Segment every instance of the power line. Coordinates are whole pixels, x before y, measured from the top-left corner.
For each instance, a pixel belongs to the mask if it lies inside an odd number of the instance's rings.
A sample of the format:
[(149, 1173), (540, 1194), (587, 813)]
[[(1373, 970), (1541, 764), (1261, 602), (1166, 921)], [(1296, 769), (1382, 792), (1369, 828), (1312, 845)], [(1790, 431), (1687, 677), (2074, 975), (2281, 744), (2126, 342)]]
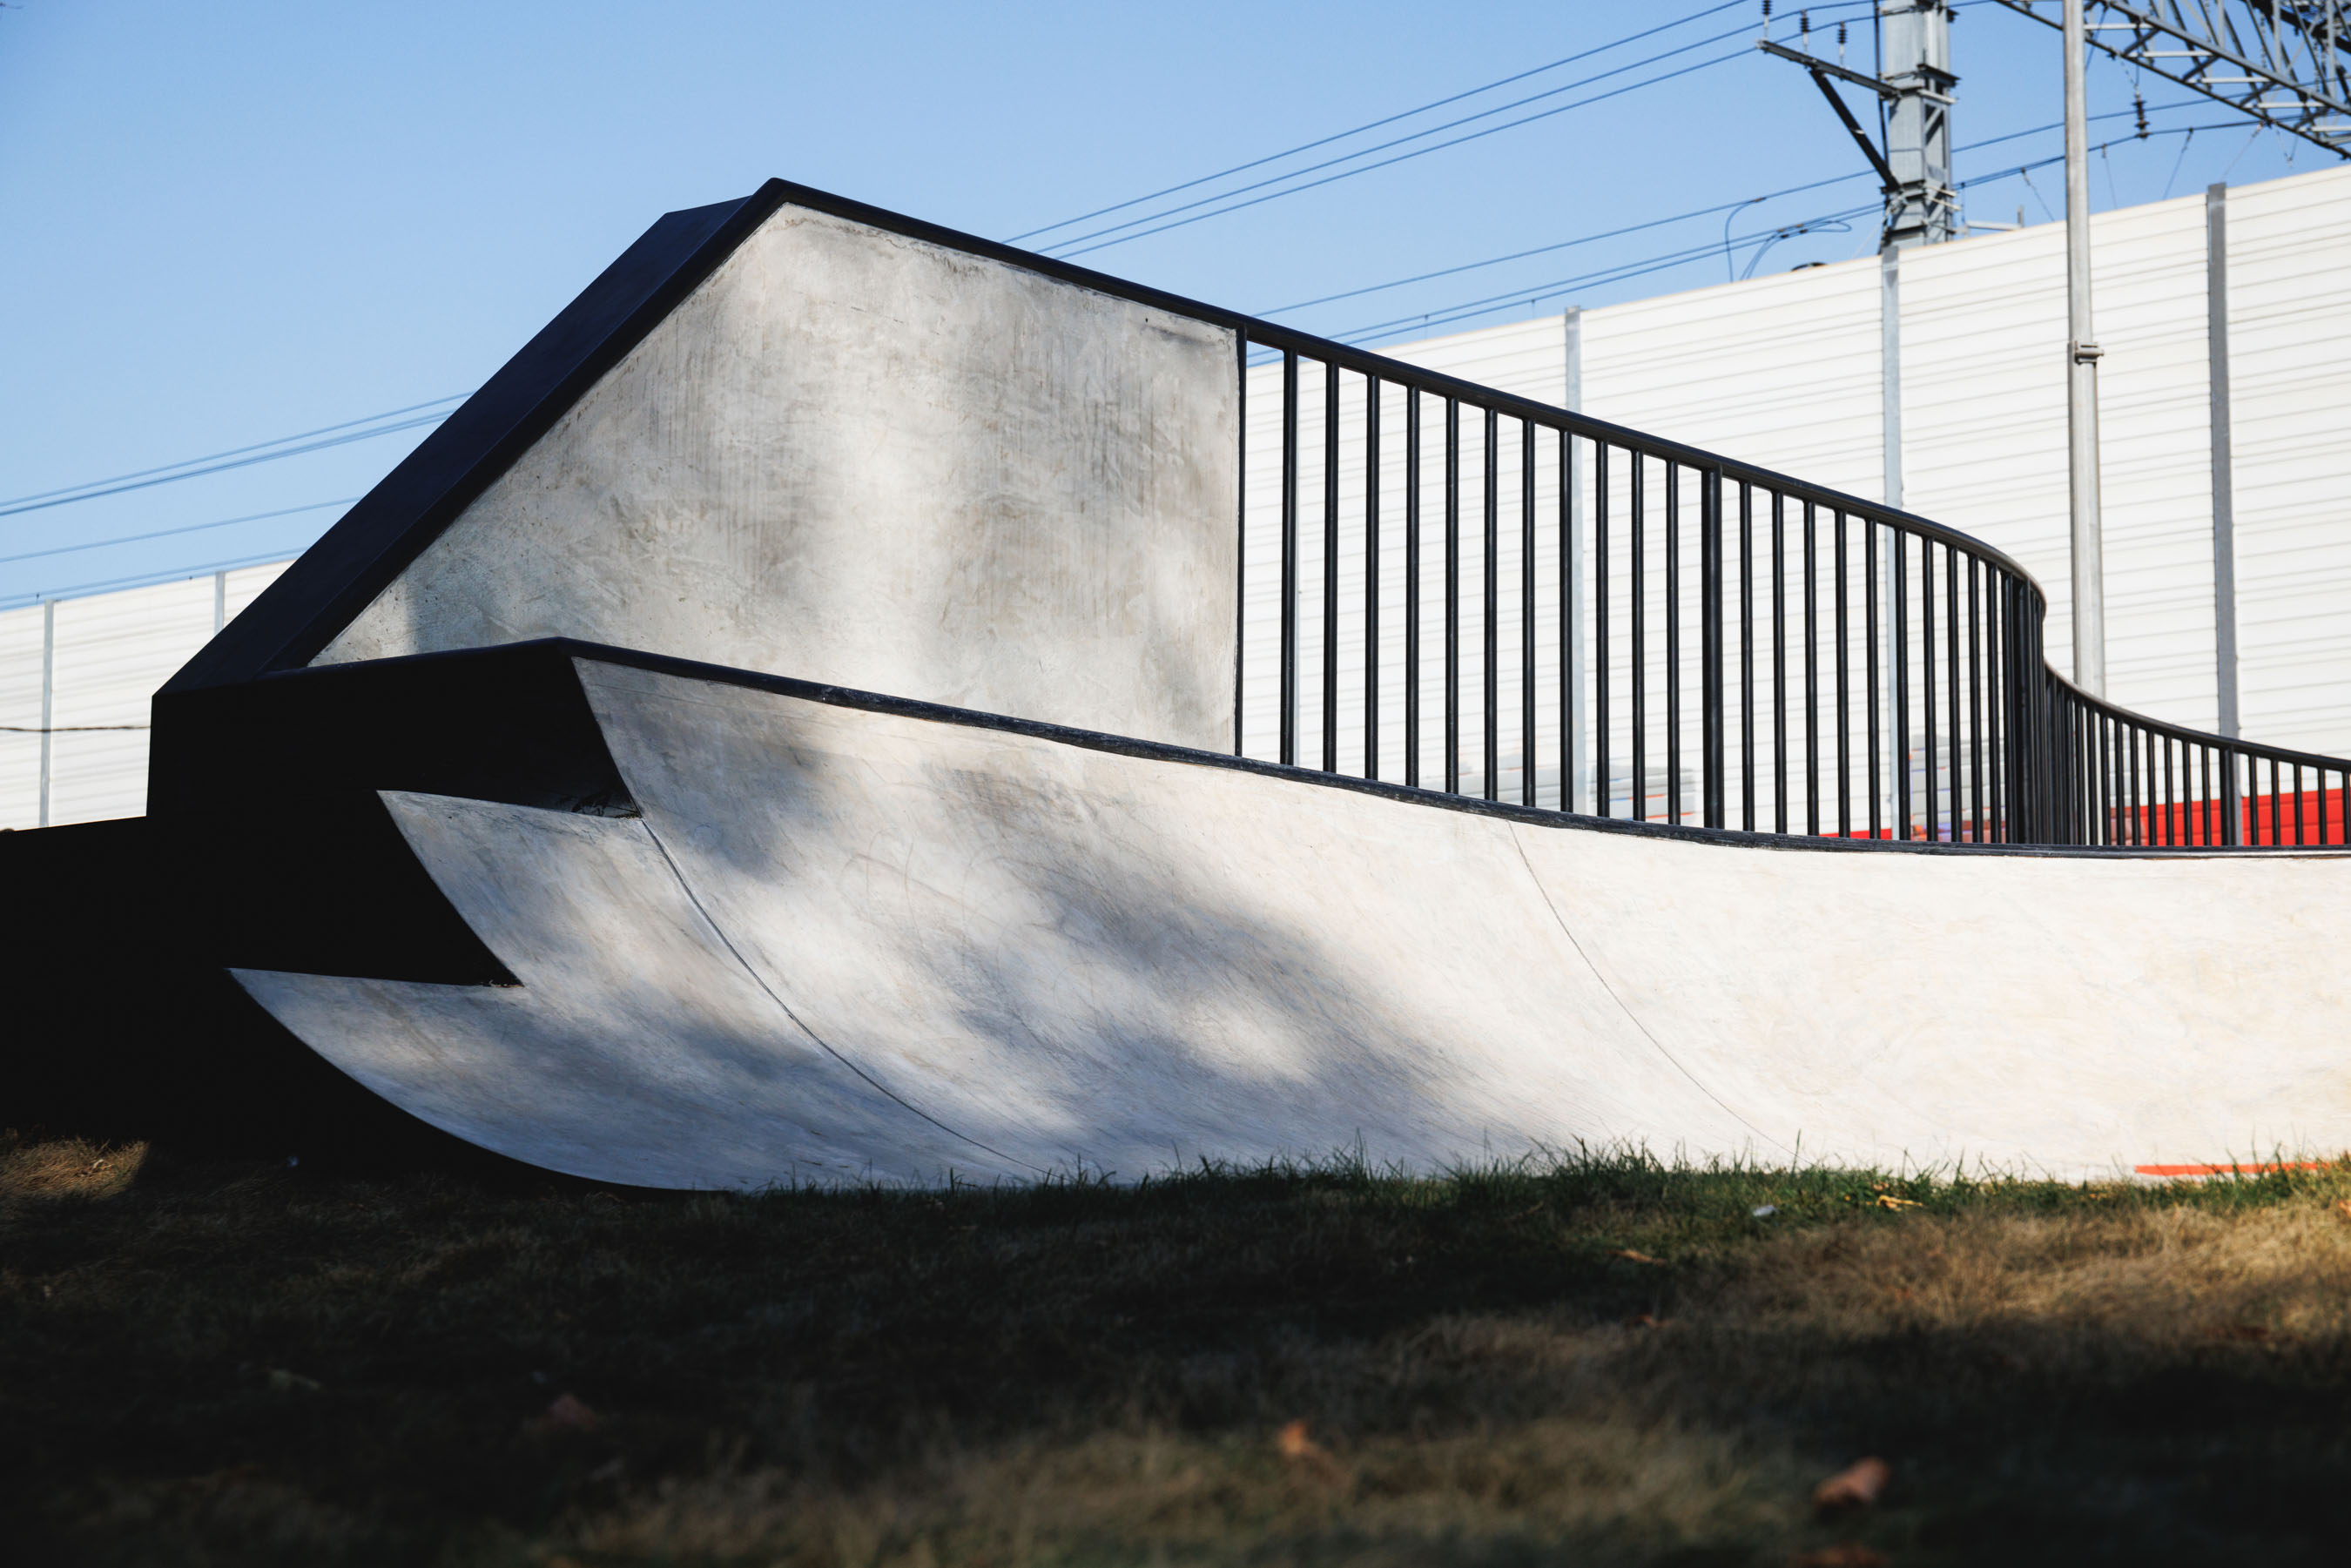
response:
[[(1155, 222), (1205, 205), (1301, 177), (1429, 137), (1582, 88), (1736, 37), (1743, 36), (1748, 29), (1741, 27), (1706, 37), (1518, 99), (1330, 159), (1208, 195), (1052, 244), (1043, 248), (1050, 253), (1071, 255), (1087, 253), (1083, 251), (1072, 251), (1070, 247), (1082, 246), (1086, 241), (1117, 234), (1121, 230)], [(1450, 141), (1425, 148), (1333, 177), (1343, 178), (1417, 156), (1504, 130), (1615, 95), (1608, 92), (1573, 104), (1559, 106), (1552, 110)], [(1295, 187), (1293, 191), (1278, 192), (1276, 195), (1292, 193), (1297, 190), (1310, 189), (1331, 181), (1323, 180)], [(1120, 239), (1107, 241), (1105, 245), (1090, 246), (1089, 250), (1106, 248), (1108, 244), (1121, 244), (1142, 235), (1131, 235)], [(1235, 210), (1239, 206), (1258, 204), (1252, 201), (1224, 208), (1218, 212)], [(1743, 51), (1725, 58), (1741, 57)], [(1651, 80), (1670, 79), (1663, 75)], [(1144, 232), (1156, 233), (1162, 230), (1153, 229)], [(1177, 225), (1168, 225), (1162, 227), (1181, 226)]]
[(1342, 141), (1585, 59), (1742, 5), (1746, 0), (1729, 1), (1530, 69), (1274, 153), (1064, 220), (1009, 236), (1005, 243), (1012, 244), (1099, 217)]
[[(1422, 282), (1682, 222), (1729, 212), (1744, 207), (1866, 177), (1868, 170), (1851, 172), (1604, 232), (1535, 247), (1261, 310), (1259, 315), (1271, 316)], [(2008, 133), (1959, 146), (1954, 152), (1966, 152), (2063, 127), (2062, 122)], [(2090, 117), (2098, 120), (2130, 118), (2134, 110), (2118, 110)], [(2194, 99), (2148, 108), (2147, 113), (2193, 105)]]
[(335, 507), (348, 507), (360, 497), (347, 497), (266, 512), (115, 538), (89, 541), (0, 557), (0, 565), (86, 551), (112, 546), (174, 537), (242, 524), (302, 514)]
[[(1113, 238), (1103, 239), (1102, 243), (1072, 250), (1064, 249), (1055, 253), (1065, 259), (1092, 253), (1250, 207), (1393, 165), (1437, 152), (1445, 150), (1632, 92), (1649, 86), (1656, 85), (1718, 65), (1750, 57), (1750, 52), (1744, 48), (1719, 56), (1565, 104), (1556, 106), (1504, 124), (1489, 127), (1442, 142), (1400, 153), (1393, 157), (1327, 175), (1322, 178), (1212, 209)], [(1186, 210), (1179, 207), (1132, 222), (1146, 223), (1156, 217)], [(1116, 227), (1131, 226), (1123, 225), (1097, 232), (1103, 235), (1114, 234)], [(1349, 158), (1364, 156), (1380, 149), (1367, 149), (1364, 153), (1350, 154)], [(1064, 243), (1078, 246), (1084, 239), (1095, 236), (1088, 235)], [(1207, 200), (1222, 200), (1225, 195), (1238, 194), (1232, 191)], [(1296, 174), (1285, 174), (1280, 179), (1293, 178)], [(1294, 172), (1301, 175), (1311, 170), (1301, 170)], [(1649, 64), (1655, 61), (1643, 61), (1636, 64)], [(1204, 204), (1195, 203), (1186, 204), (1191, 206)], [(1347, 162), (1342, 158), (1332, 162)], [(1329, 167), (1327, 163), (1313, 168)], [(1709, 39), (1703, 42), (1714, 42), (1719, 39)], [(1400, 143), (1392, 142), (1384, 145), (1396, 145)], [(1612, 71), (1604, 75), (1620, 74)]]
[(0, 507), (0, 518), (145, 488), (322, 450), (403, 431), (438, 423), (448, 416), (444, 412), (318, 440), (287, 448), (207, 465), (154, 477), (108, 486), (55, 498)]
[(1442, 326), (1593, 283), (1619, 281), (1755, 245), (1761, 245), (1842, 223), (1878, 210), (1874, 204), (1816, 216), (1721, 241), (1713, 239), (1693, 246), (1612, 266), (1595, 271), (1503, 292), (1332, 334), (1336, 341), (1353, 342), (1408, 327)]
[(110, 591), (191, 579), (246, 567), (283, 561), (288, 559), (284, 549), (214, 561), (193, 567), (183, 567), (71, 585), (64, 589), (34, 591), (0, 597), (0, 609), (16, 608), (50, 600), (61, 600)]
[[(207, 465), (334, 433), (350, 431), (357, 427), (456, 402), (472, 395), (466, 393), (451, 395), (278, 438), (150, 468), (0, 501), (0, 516), (43, 508), (35, 503), (63, 505), (74, 500), (91, 498), (92, 495), (119, 493), (113, 489), (99, 490), (99, 486), (144, 487), (129, 483), (159, 476), (168, 476), (152, 483), (169, 482), (170, 478), (195, 476), (192, 474), (174, 474), (174, 470), (193, 468), (195, 465)], [(424, 420), (366, 432), (343, 438), (355, 440), (444, 418), (445, 412)], [(216, 468), (201, 468), (196, 473), (215, 472)]]

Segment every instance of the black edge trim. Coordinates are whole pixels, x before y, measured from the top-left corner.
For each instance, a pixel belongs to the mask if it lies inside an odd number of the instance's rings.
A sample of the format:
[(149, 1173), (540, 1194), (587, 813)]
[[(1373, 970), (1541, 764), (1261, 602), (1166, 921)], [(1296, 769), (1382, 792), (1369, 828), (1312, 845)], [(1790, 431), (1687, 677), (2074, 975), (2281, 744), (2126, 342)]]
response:
[(282, 671), (266, 677), (268, 683), (329, 678), (335, 671), (378, 670), (389, 674), (402, 667), (556, 652), (573, 658), (795, 697), (829, 706), (1024, 736), (1089, 750), (1253, 775), (1551, 829), (1596, 831), (1736, 848), (1793, 852), (2178, 862), (2201, 859), (2330, 860), (2351, 858), (2351, 849), (2249, 846), (2168, 849), (2119, 846), (2038, 845), (1855, 839), (1746, 832), (1568, 813), (1345, 776), (1170, 744), (1092, 731), (567, 638), (546, 638), (493, 647), (431, 653), (360, 664)]

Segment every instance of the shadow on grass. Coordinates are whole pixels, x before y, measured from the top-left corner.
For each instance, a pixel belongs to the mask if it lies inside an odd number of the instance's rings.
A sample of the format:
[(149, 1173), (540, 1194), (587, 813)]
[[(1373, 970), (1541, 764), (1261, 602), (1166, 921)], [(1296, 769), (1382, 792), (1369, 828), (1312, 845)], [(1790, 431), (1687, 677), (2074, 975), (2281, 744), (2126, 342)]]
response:
[[(1672, 1169), (1634, 1155), (1576, 1157), (1413, 1180), (1353, 1165), (1196, 1174), (1125, 1188), (1077, 1180), (1016, 1188), (651, 1195), (480, 1173), (371, 1176), (16, 1140), (0, 1151), (0, 1490), (32, 1559), (101, 1563), (886, 1563), (1232, 1562), (1782, 1563), (1849, 1542), (1896, 1563), (2333, 1562), (2346, 1528), (2346, 1302), (2351, 1302), (2351, 1166), (2157, 1187), (1807, 1170)], [(1887, 1458), (1895, 1479), (1878, 1508), (1823, 1521), (1806, 1501), (1814, 1481), (1865, 1453)]]

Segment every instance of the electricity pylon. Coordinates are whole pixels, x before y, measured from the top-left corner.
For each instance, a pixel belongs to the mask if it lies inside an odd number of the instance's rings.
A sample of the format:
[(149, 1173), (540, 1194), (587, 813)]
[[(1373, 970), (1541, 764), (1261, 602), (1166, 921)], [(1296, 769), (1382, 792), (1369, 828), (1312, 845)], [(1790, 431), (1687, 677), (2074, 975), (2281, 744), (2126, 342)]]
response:
[[(2285, 131), (2351, 159), (2351, 0), (2089, 0), (2088, 46), (2232, 108), (2260, 124)], [(2064, 26), (2063, 0), (2000, 0), (2009, 8), (2058, 27)]]

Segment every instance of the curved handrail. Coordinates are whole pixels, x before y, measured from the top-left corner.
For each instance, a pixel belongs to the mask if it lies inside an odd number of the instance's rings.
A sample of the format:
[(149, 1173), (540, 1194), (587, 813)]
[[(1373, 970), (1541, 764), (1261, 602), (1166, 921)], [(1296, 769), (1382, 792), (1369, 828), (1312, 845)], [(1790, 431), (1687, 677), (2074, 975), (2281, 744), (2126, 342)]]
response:
[[(2042, 650), (2048, 597), (2023, 565), (1996, 547), (1926, 517), (1743, 462), (1267, 322), (1238, 320), (1244, 399), (1252, 368), (1280, 368), (1279, 478), (1270, 503), (1249, 464), (1245, 407), (1241, 570), (1278, 571), (1274, 719), (1249, 685), (1250, 609), (1245, 601), (1237, 650), (1236, 746), (1311, 766), (1309, 727), (1319, 728), (1322, 769), (1418, 783), (1426, 770), (1450, 790), (1602, 816), (1632, 816), (1754, 832), (2147, 848), (2262, 847), (2351, 841), (2351, 761), (2205, 734), (2094, 699), (2049, 666)], [(1500, 469), (1516, 461), (1515, 498), (1503, 505)], [(1304, 419), (1320, 425), (1319, 463), (1301, 436)], [(1475, 738), (1463, 737), (1469, 689), (1479, 697)], [(1323, 492), (1316, 508), (1300, 492), (1311, 467)], [(1401, 413), (1405, 450), (1381, 446)], [(1682, 479), (1698, 492), (1695, 519), (1684, 515)], [(1460, 634), (1474, 621), (1479, 647), (1465, 655)], [(1423, 653), (1441, 620), (1443, 657)], [(1612, 461), (1623, 463), (1627, 486), (1612, 492)], [(1788, 550), (1792, 517), (1801, 530), (1801, 560)], [(1695, 668), (1680, 632), (1696, 624)], [(1300, 374), (1319, 368), (1320, 399)], [(1665, 757), (1662, 797), (1650, 761)], [(1757, 632), (1770, 673), (1758, 679)]]

